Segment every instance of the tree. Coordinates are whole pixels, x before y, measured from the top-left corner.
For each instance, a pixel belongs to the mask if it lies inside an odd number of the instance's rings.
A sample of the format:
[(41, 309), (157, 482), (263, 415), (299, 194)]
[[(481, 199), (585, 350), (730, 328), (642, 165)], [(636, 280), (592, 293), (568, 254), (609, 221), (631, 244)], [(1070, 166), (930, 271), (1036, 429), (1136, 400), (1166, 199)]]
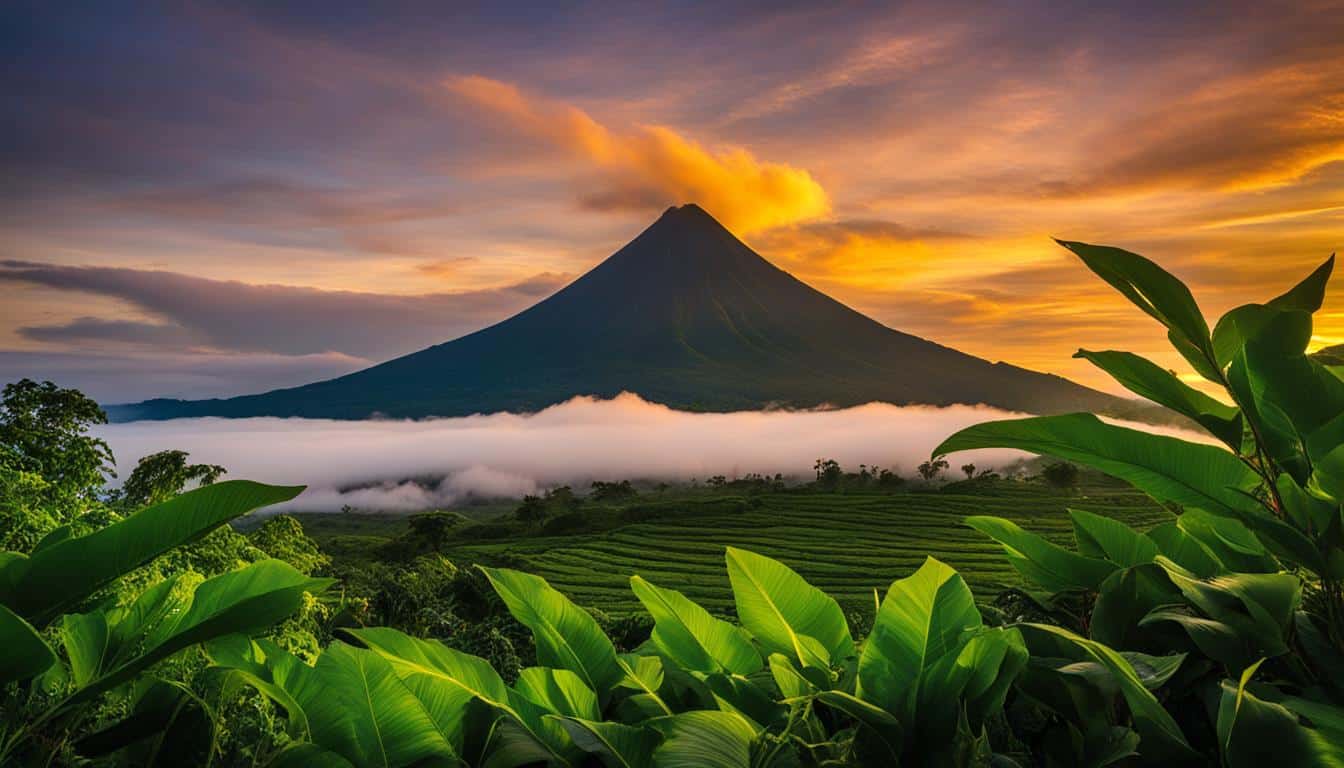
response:
[(962, 465), (961, 470), (966, 476), (968, 480), (975, 478), (976, 469), (976, 465), (972, 463)]
[(921, 477), (927, 482), (931, 482), (938, 478), (950, 465), (943, 455), (933, 456), (929, 461), (924, 462), (918, 466), (917, 471)]
[(619, 482), (612, 482), (594, 481), (591, 485), (591, 497), (597, 501), (618, 501), (635, 497), (637, 493), (629, 480), (623, 480)]
[(1071, 489), (1077, 486), (1079, 474), (1078, 466), (1066, 461), (1062, 461), (1049, 464), (1042, 470), (1042, 476), (1050, 486), (1062, 489)]
[(411, 516), (408, 521), (412, 536), (432, 549), (437, 551), (442, 549), (448, 541), (452, 530), (460, 524), (463, 520), (462, 516), (452, 512), (436, 511)]
[(210, 485), (227, 471), (223, 466), (209, 464), (187, 464), (188, 453), (180, 450), (165, 450), (141, 458), (123, 486), (120, 496), (121, 503), (128, 509), (134, 509), (164, 501), (183, 492), (192, 481), (201, 486)]
[(103, 487), (105, 475), (115, 476), (113, 454), (106, 442), (86, 434), (91, 425), (107, 423), (107, 416), (97, 403), (77, 390), (60, 388), (50, 381), (39, 383), (27, 378), (5, 386), (0, 397), (0, 452), (11, 469), (35, 473), (47, 483), (45, 494), (52, 500), (62, 503), (67, 518), (79, 512), (76, 502), (94, 500)]
[(843, 476), (843, 472), (838, 462), (833, 459), (817, 459), (813, 466), (816, 473), (816, 483), (819, 488), (830, 491), (837, 490)]
[(548, 507), (543, 498), (535, 495), (525, 495), (520, 506), (515, 511), (515, 517), (519, 520), (525, 522), (538, 522), (545, 519), (548, 513)]

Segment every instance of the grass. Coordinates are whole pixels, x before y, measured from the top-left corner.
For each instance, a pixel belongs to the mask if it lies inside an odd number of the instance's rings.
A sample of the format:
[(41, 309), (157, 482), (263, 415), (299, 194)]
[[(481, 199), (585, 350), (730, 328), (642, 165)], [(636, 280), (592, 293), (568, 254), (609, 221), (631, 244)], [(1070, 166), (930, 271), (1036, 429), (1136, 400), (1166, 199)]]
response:
[[(1143, 529), (1170, 519), (1170, 514), (1136, 491), (1104, 480), (1093, 479), (1075, 492), (1058, 491), (1033, 483), (956, 484), (938, 492), (862, 493), (835, 494), (796, 490), (753, 495), (746, 504), (705, 505), (708, 491), (682, 500), (658, 501), (664, 512), (655, 520), (625, 523), (609, 509), (596, 510), (605, 530), (562, 536), (514, 535), (507, 538), (449, 544), (442, 554), (459, 563), (480, 562), (507, 566), (541, 575), (579, 604), (619, 614), (641, 610), (628, 585), (629, 576), (636, 573), (661, 586), (676, 588), (714, 612), (728, 612), (733, 604), (722, 557), (726, 545), (746, 548), (785, 562), (850, 609), (868, 612), (873, 604), (873, 592), (912, 572), (931, 554), (959, 570), (982, 600), (1022, 582), (994, 542), (964, 526), (963, 518), (975, 514), (999, 515), (1059, 543), (1071, 543), (1072, 531), (1066, 511), (1070, 506), (1112, 516)], [(368, 557), (369, 551), (407, 529), (404, 519), (385, 516), (303, 515), (304, 527), (335, 557)], [(687, 515), (674, 514), (679, 506), (689, 510)]]

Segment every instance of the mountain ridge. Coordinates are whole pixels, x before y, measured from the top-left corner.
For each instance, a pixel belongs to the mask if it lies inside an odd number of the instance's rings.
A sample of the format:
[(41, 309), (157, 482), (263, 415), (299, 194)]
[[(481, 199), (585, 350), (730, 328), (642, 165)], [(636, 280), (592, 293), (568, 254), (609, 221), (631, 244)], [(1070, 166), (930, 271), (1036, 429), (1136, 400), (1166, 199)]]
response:
[(523, 311), (481, 330), (335, 379), (234, 398), (195, 401), (159, 399), (107, 408), (114, 421), (195, 416), (294, 416), (340, 418), (457, 416), (498, 411), (532, 412), (580, 394), (611, 398), (624, 390), (682, 410), (730, 411), (769, 407), (849, 406), (874, 401), (928, 405), (981, 404), (1032, 412), (1091, 410), (1125, 413), (1138, 405), (1048, 374), (985, 360), (889, 327), (837, 301), (759, 256), (695, 203), (669, 208), (636, 238), (567, 286)]

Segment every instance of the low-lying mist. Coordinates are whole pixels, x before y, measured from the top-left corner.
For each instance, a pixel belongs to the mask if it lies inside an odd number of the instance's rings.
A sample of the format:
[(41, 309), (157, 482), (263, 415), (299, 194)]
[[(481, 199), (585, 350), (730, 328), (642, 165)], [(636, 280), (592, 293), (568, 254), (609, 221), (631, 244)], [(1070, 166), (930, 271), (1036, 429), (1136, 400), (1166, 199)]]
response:
[[(229, 419), (207, 418), (105, 425), (96, 432), (111, 444), (118, 461), (118, 473), (123, 479), (143, 455), (170, 448), (189, 451), (192, 461), (224, 465), (230, 477), (309, 486), (288, 508), (312, 511), (336, 511), (347, 505), (362, 510), (408, 511), (448, 506), (471, 497), (516, 497), (566, 483), (583, 492), (592, 480), (635, 479), (681, 481), (724, 475), (731, 478), (751, 473), (808, 477), (817, 458), (833, 458), (853, 471), (861, 464), (877, 465), (909, 476), (943, 438), (969, 424), (1023, 415), (981, 406), (896, 406), (878, 403), (838, 410), (695, 413), (676, 411), (628, 393), (610, 400), (579, 397), (530, 415), (504, 413), (414, 421), (350, 421), (268, 418)], [(981, 467), (1001, 467), (1023, 457), (1019, 452), (1003, 450), (957, 454), (952, 471), (969, 460)]]

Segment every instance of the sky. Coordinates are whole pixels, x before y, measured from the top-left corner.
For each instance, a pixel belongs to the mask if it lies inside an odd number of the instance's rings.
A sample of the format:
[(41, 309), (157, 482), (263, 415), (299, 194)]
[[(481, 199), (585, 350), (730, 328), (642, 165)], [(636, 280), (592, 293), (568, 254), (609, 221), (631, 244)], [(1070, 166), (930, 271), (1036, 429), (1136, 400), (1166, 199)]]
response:
[[(1155, 324), (1098, 281), (1051, 237), (1118, 245), (1153, 258), (1191, 284), (1208, 317), (1285, 290), (1344, 244), (1344, 2), (1288, 3), (812, 3), (540, 4), (274, 2), (137, 4), (6, 3), (0, 13), (5, 101), (0, 155), (0, 381), (28, 376), (79, 387), (105, 402), (241, 394), (335, 376), (488, 326), (530, 305), (599, 263), (675, 203), (698, 202), (770, 261), (885, 324), (968, 352), (1116, 389), (1072, 353), (1080, 347), (1132, 349), (1188, 374)], [(1317, 321), (1315, 346), (1344, 342), (1344, 278), (1336, 278)]]

